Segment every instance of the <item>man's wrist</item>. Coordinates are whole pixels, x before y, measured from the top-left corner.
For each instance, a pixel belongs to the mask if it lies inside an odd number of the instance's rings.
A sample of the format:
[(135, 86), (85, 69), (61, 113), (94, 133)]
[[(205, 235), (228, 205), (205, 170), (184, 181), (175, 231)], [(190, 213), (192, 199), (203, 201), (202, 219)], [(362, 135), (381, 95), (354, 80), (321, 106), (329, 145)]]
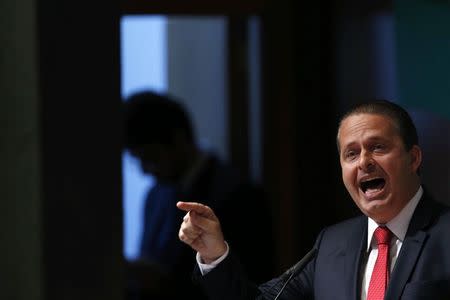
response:
[(229, 251), (229, 247), (227, 242), (225, 240), (225, 243), (226, 249), (224, 254), (216, 259), (208, 263), (202, 258), (198, 252), (197, 251), (196, 258), (197, 262), (202, 275), (205, 275), (214, 268), (228, 256)]
[(228, 248), (228, 244), (224, 241), (223, 249), (222, 249), (219, 251), (218, 251), (220, 254), (216, 256), (210, 257), (205, 257), (200, 255), (200, 258), (203, 264), (210, 264), (222, 257), (226, 252), (227, 254)]

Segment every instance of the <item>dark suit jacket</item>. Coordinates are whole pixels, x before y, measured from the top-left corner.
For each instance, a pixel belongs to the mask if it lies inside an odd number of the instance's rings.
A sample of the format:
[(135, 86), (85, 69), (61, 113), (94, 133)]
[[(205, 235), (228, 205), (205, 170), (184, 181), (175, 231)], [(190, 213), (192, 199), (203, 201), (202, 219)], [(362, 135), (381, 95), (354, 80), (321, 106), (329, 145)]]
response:
[[(407, 299), (411, 300), (422, 299), (450, 299), (450, 212), (448, 208), (432, 200), (428, 194), (424, 194), (415, 211), (412, 218), (395, 266), (393, 270), (385, 299)], [(367, 226), (367, 217), (360, 216), (326, 228), (319, 234), (315, 246), (318, 250), (317, 256), (306, 265), (305, 269), (292, 279), (279, 299), (353, 300), (360, 299), (361, 277), (361, 264), (366, 254)], [(237, 257), (230, 252), (229, 256), (213, 270), (205, 276), (201, 277), (196, 270), (196, 277), (211, 299), (274, 299), (277, 293), (283, 284), (286, 276), (281, 276), (259, 286), (250, 283), (239, 269), (239, 263)]]

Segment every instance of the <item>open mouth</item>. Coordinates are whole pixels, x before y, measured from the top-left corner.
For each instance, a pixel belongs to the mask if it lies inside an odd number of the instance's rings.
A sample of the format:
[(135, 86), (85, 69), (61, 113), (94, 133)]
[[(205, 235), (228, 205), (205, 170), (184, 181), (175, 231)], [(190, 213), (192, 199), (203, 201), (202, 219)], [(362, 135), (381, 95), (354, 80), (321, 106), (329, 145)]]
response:
[(375, 193), (382, 190), (384, 187), (386, 182), (384, 178), (373, 178), (373, 179), (362, 181), (360, 183), (360, 188), (363, 192), (365, 194), (370, 194)]

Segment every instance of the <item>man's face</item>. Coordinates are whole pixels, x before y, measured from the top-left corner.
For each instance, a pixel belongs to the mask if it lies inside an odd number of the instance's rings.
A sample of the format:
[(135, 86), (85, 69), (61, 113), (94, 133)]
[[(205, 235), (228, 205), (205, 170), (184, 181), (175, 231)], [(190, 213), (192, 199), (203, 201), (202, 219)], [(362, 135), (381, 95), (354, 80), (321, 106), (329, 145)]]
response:
[(343, 182), (352, 198), (362, 212), (379, 223), (385, 223), (394, 218), (416, 193), (420, 183), (416, 172), (421, 162), (421, 152), (419, 146), (413, 146), (411, 150), (406, 151), (402, 140), (393, 122), (389, 117), (373, 114), (358, 114), (350, 116), (343, 120), (338, 135), (338, 141), (340, 148), (340, 160)]
[(177, 153), (171, 145), (157, 144), (146, 144), (135, 148), (130, 151), (132, 155), (136, 157), (140, 160), (141, 168), (144, 173), (149, 174), (157, 178), (158, 180), (168, 182), (172, 182), (176, 181), (179, 174), (179, 167), (177, 164), (178, 160)]

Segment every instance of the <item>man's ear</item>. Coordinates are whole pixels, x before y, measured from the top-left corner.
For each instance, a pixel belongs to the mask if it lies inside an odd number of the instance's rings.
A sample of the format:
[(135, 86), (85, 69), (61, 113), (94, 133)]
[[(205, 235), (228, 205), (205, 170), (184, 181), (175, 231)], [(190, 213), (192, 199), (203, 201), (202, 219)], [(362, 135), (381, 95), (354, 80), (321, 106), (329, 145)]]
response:
[(421, 148), (417, 145), (413, 145), (410, 151), (409, 150), (411, 161), (411, 167), (413, 172), (417, 172), (422, 162), (422, 152)]

